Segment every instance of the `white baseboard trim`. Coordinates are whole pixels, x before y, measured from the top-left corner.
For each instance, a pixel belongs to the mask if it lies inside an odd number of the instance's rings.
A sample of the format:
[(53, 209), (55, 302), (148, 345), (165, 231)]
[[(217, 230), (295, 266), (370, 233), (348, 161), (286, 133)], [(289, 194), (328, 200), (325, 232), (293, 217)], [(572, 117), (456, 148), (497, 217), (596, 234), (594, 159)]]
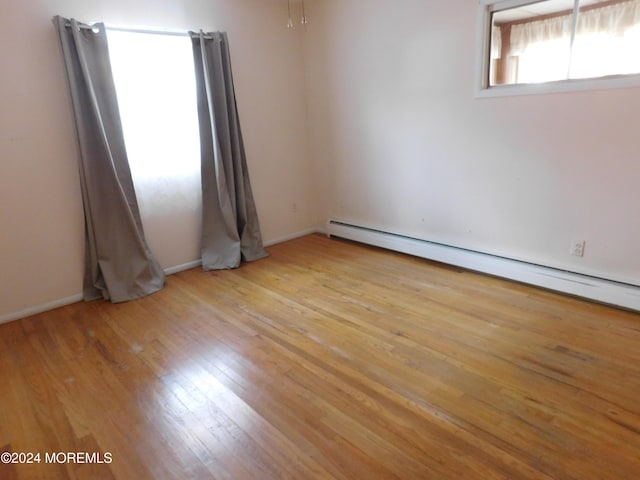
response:
[(264, 246), (267, 247), (273, 246), (277, 244), (282, 243), (315, 233), (319, 233), (326, 234), (325, 230), (321, 228), (311, 228), (300, 231), (281, 237), (270, 239), (264, 242)]
[(330, 219), (327, 225), (328, 235), (347, 239), (404, 253), (500, 277), (565, 293), (631, 310), (640, 311), (640, 287), (524, 262), (404, 236), (371, 228)]
[(169, 276), (183, 271), (188, 270), (195, 268), (200, 267), (202, 264), (201, 260), (194, 260), (196, 261), (189, 262), (184, 264), (171, 267), (164, 269), (165, 275)]
[[(19, 311), (0, 315), (0, 324), (8, 323), (12, 321), (17, 320), (58, 308), (82, 301), (84, 296), (80, 293), (75, 295), (38, 305)], [(296, 232), (286, 236), (269, 240), (265, 243), (265, 247), (271, 246), (308, 235), (315, 233), (326, 233), (322, 228), (311, 228), (302, 231)], [(168, 276), (190, 269), (202, 266), (201, 259), (164, 269), (165, 274)]]
[(0, 315), (0, 324), (2, 324), (41, 313), (58, 308), (82, 301), (84, 296), (80, 293), (75, 295), (38, 305), (16, 312)]
[[(325, 233), (324, 229), (314, 228), (296, 232), (285, 236), (265, 241), (263, 246), (268, 247), (273, 246), (277, 244), (292, 240), (315, 233)], [(166, 276), (171, 275), (194, 268), (200, 267), (202, 264), (201, 260), (194, 260), (194, 261), (164, 269)]]

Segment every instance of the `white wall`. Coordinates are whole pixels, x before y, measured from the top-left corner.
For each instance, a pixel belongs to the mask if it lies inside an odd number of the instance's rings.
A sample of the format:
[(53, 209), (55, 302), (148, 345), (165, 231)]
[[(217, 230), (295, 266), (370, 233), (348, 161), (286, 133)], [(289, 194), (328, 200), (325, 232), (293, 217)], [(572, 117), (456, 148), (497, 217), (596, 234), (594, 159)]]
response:
[[(640, 88), (487, 99), (474, 99), (477, 2), (465, 0), (315, 0), (309, 7), (310, 24), (304, 39), (311, 148), (315, 156), (315, 178), (322, 180), (325, 191), (322, 215), (425, 239), (640, 285), (640, 219), (640, 140), (637, 117), (640, 106)], [(569, 256), (571, 239), (587, 240), (584, 258)]]
[[(183, 29), (225, 30), (229, 34), (239, 108), (250, 172), (264, 239), (268, 241), (313, 227), (316, 216), (306, 139), (300, 30), (286, 30), (286, 3), (270, 0), (22, 0), (0, 2), (0, 222), (0, 319), (81, 293), (84, 241), (82, 209), (76, 166), (77, 154), (70, 106), (58, 44), (51, 18), (57, 14), (85, 21), (104, 21), (108, 24)], [(171, 257), (171, 263), (185, 263), (196, 259)], [(161, 258), (164, 267), (172, 266)]]

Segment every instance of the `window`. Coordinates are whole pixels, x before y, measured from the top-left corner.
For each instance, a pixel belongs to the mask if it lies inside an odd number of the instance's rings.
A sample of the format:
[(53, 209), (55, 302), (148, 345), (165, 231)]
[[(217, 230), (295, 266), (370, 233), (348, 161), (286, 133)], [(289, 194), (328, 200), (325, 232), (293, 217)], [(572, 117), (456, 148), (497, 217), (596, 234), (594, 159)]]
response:
[(155, 34), (107, 29), (110, 56), (128, 158), (142, 220), (148, 243), (163, 266), (181, 265), (198, 257), (201, 214), (200, 147), (195, 77), (191, 41), (186, 35)]
[[(483, 90), (507, 90), (505, 86), (520, 86), (525, 88), (511, 89), (515, 93), (524, 93), (536, 91), (548, 91), (625, 86), (640, 86), (640, 0), (506, 0), (495, 2), (480, 0), (483, 41), (481, 73), (482, 77), (480, 82)], [(546, 84), (546, 88), (527, 88), (532, 84)]]

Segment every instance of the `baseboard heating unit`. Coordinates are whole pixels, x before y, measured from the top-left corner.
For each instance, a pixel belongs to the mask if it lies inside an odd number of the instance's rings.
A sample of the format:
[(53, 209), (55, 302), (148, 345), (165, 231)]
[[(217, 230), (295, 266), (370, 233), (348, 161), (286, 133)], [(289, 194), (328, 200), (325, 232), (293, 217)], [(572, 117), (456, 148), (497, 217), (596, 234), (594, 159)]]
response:
[(468, 269), (592, 300), (640, 312), (640, 287), (628, 284), (538, 265), (479, 252), (432, 242), (344, 222), (331, 218), (327, 225), (327, 232), (329, 236), (342, 238)]

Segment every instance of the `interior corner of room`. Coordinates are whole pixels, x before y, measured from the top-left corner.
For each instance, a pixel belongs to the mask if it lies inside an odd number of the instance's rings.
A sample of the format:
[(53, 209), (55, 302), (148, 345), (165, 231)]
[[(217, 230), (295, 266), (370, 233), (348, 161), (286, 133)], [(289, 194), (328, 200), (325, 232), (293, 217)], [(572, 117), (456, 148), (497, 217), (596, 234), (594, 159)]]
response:
[[(84, 256), (84, 229), (73, 120), (60, 53), (50, 19), (58, 13), (113, 25), (144, 26), (169, 30), (223, 30), (229, 33), (238, 106), (255, 200), (266, 246), (312, 232), (329, 232), (327, 221), (361, 230), (353, 238), (374, 242), (363, 230), (441, 247), (452, 253), (478, 255), (467, 267), (493, 272), (495, 260), (513, 262), (507, 270), (526, 264), (545, 269), (538, 285), (559, 290), (557, 276), (572, 276), (566, 283), (594, 282), (613, 294), (590, 298), (638, 310), (640, 224), (636, 213), (640, 202), (637, 121), (640, 88), (598, 89), (544, 95), (476, 98), (477, 2), (364, 2), (356, 0), (306, 0), (302, 14), (300, 1), (216, 0), (111, 1), (27, 0), (0, 5), (0, 55), (4, 65), (0, 89), (0, 225), (0, 321), (7, 321), (78, 300), (81, 291)], [(197, 263), (197, 208), (181, 212), (167, 210), (149, 223), (148, 239), (165, 271), (172, 272)], [(589, 297), (581, 287), (575, 294)]]

